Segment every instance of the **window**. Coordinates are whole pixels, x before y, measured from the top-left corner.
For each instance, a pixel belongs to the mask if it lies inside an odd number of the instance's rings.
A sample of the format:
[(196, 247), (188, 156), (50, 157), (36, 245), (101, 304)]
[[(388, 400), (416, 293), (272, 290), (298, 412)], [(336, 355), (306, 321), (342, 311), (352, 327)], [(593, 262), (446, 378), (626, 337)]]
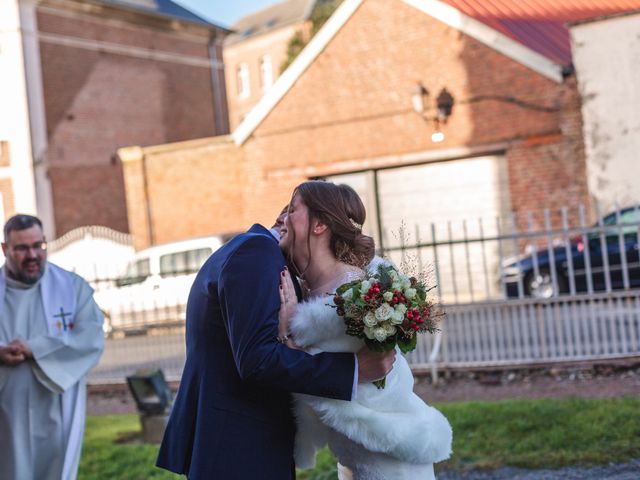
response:
[(117, 280), (115, 285), (121, 287), (143, 282), (150, 274), (150, 261), (147, 257), (143, 259), (140, 259), (128, 265), (126, 273), (124, 277)]
[(270, 55), (262, 55), (260, 62), (260, 77), (262, 90), (265, 91), (273, 84), (273, 74), (272, 63)]
[(244, 63), (238, 66), (237, 71), (237, 85), (238, 97), (245, 98), (249, 96), (250, 92), (250, 81), (248, 65)]
[(164, 277), (188, 274), (197, 272), (202, 265), (211, 254), (212, 248), (199, 248), (201, 249), (190, 250), (164, 255), (160, 257), (160, 275)]

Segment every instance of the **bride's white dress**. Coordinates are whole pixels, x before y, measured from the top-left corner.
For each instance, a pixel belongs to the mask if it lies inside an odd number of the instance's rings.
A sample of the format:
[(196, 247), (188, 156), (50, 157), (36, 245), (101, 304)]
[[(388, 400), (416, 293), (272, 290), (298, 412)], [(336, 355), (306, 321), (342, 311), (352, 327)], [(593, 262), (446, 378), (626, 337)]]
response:
[[(451, 455), (452, 432), (449, 423), (440, 412), (424, 403), (413, 391), (413, 377), (406, 359), (398, 352), (393, 369), (387, 377), (385, 389), (378, 389), (372, 384), (358, 384), (356, 399), (350, 402), (295, 394), (295, 407), (298, 429), (296, 437), (295, 454), (296, 465), (300, 468), (311, 468), (315, 463), (315, 452), (327, 444), (342, 466), (347, 468), (339, 468), (339, 480), (434, 480), (433, 463), (444, 460)], [(329, 352), (357, 352), (365, 343), (360, 339), (346, 335), (344, 321), (331, 306), (332, 298), (324, 295), (300, 304), (291, 324), (291, 330), (296, 343), (310, 353)], [(336, 281), (334, 288), (356, 279), (352, 273)]]

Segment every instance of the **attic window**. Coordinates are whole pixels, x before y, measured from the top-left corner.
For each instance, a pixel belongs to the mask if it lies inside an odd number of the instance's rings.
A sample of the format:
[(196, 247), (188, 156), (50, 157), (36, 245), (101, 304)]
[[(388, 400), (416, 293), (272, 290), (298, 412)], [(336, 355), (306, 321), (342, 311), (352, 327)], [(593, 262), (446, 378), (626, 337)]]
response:
[(265, 27), (268, 28), (270, 28), (274, 26), (277, 22), (277, 18), (273, 18), (271, 19), (265, 23)]
[(242, 37), (247, 37), (254, 33), (256, 29), (254, 26), (251, 26), (243, 31), (241, 34)]

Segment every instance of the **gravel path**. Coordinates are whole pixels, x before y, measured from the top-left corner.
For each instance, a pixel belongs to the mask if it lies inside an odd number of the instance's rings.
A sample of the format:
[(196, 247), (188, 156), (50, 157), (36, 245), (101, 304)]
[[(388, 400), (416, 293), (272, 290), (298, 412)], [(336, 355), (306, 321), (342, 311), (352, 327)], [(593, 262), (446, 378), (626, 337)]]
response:
[(489, 472), (479, 471), (472, 471), (467, 473), (447, 472), (442, 472), (437, 475), (438, 480), (606, 480), (638, 480), (640, 476), (640, 459), (625, 464), (601, 466), (588, 468), (582, 467), (569, 467), (553, 470), (531, 470), (508, 467)]

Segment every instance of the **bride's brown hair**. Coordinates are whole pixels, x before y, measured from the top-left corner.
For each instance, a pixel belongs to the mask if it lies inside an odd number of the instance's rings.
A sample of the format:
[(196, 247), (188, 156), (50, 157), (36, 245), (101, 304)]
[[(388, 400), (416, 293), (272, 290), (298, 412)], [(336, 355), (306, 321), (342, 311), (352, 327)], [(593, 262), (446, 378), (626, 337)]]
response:
[[(294, 189), (292, 198), (298, 193), (302, 201), (308, 208), (309, 220), (315, 219), (328, 226), (331, 232), (330, 247), (333, 254), (339, 261), (361, 268), (365, 268), (373, 258), (375, 251), (374, 239), (362, 233), (362, 226), (366, 218), (366, 210), (359, 196), (350, 186), (318, 180), (304, 182)], [(310, 259), (311, 253), (309, 240), (311, 232), (311, 221), (306, 242)]]

